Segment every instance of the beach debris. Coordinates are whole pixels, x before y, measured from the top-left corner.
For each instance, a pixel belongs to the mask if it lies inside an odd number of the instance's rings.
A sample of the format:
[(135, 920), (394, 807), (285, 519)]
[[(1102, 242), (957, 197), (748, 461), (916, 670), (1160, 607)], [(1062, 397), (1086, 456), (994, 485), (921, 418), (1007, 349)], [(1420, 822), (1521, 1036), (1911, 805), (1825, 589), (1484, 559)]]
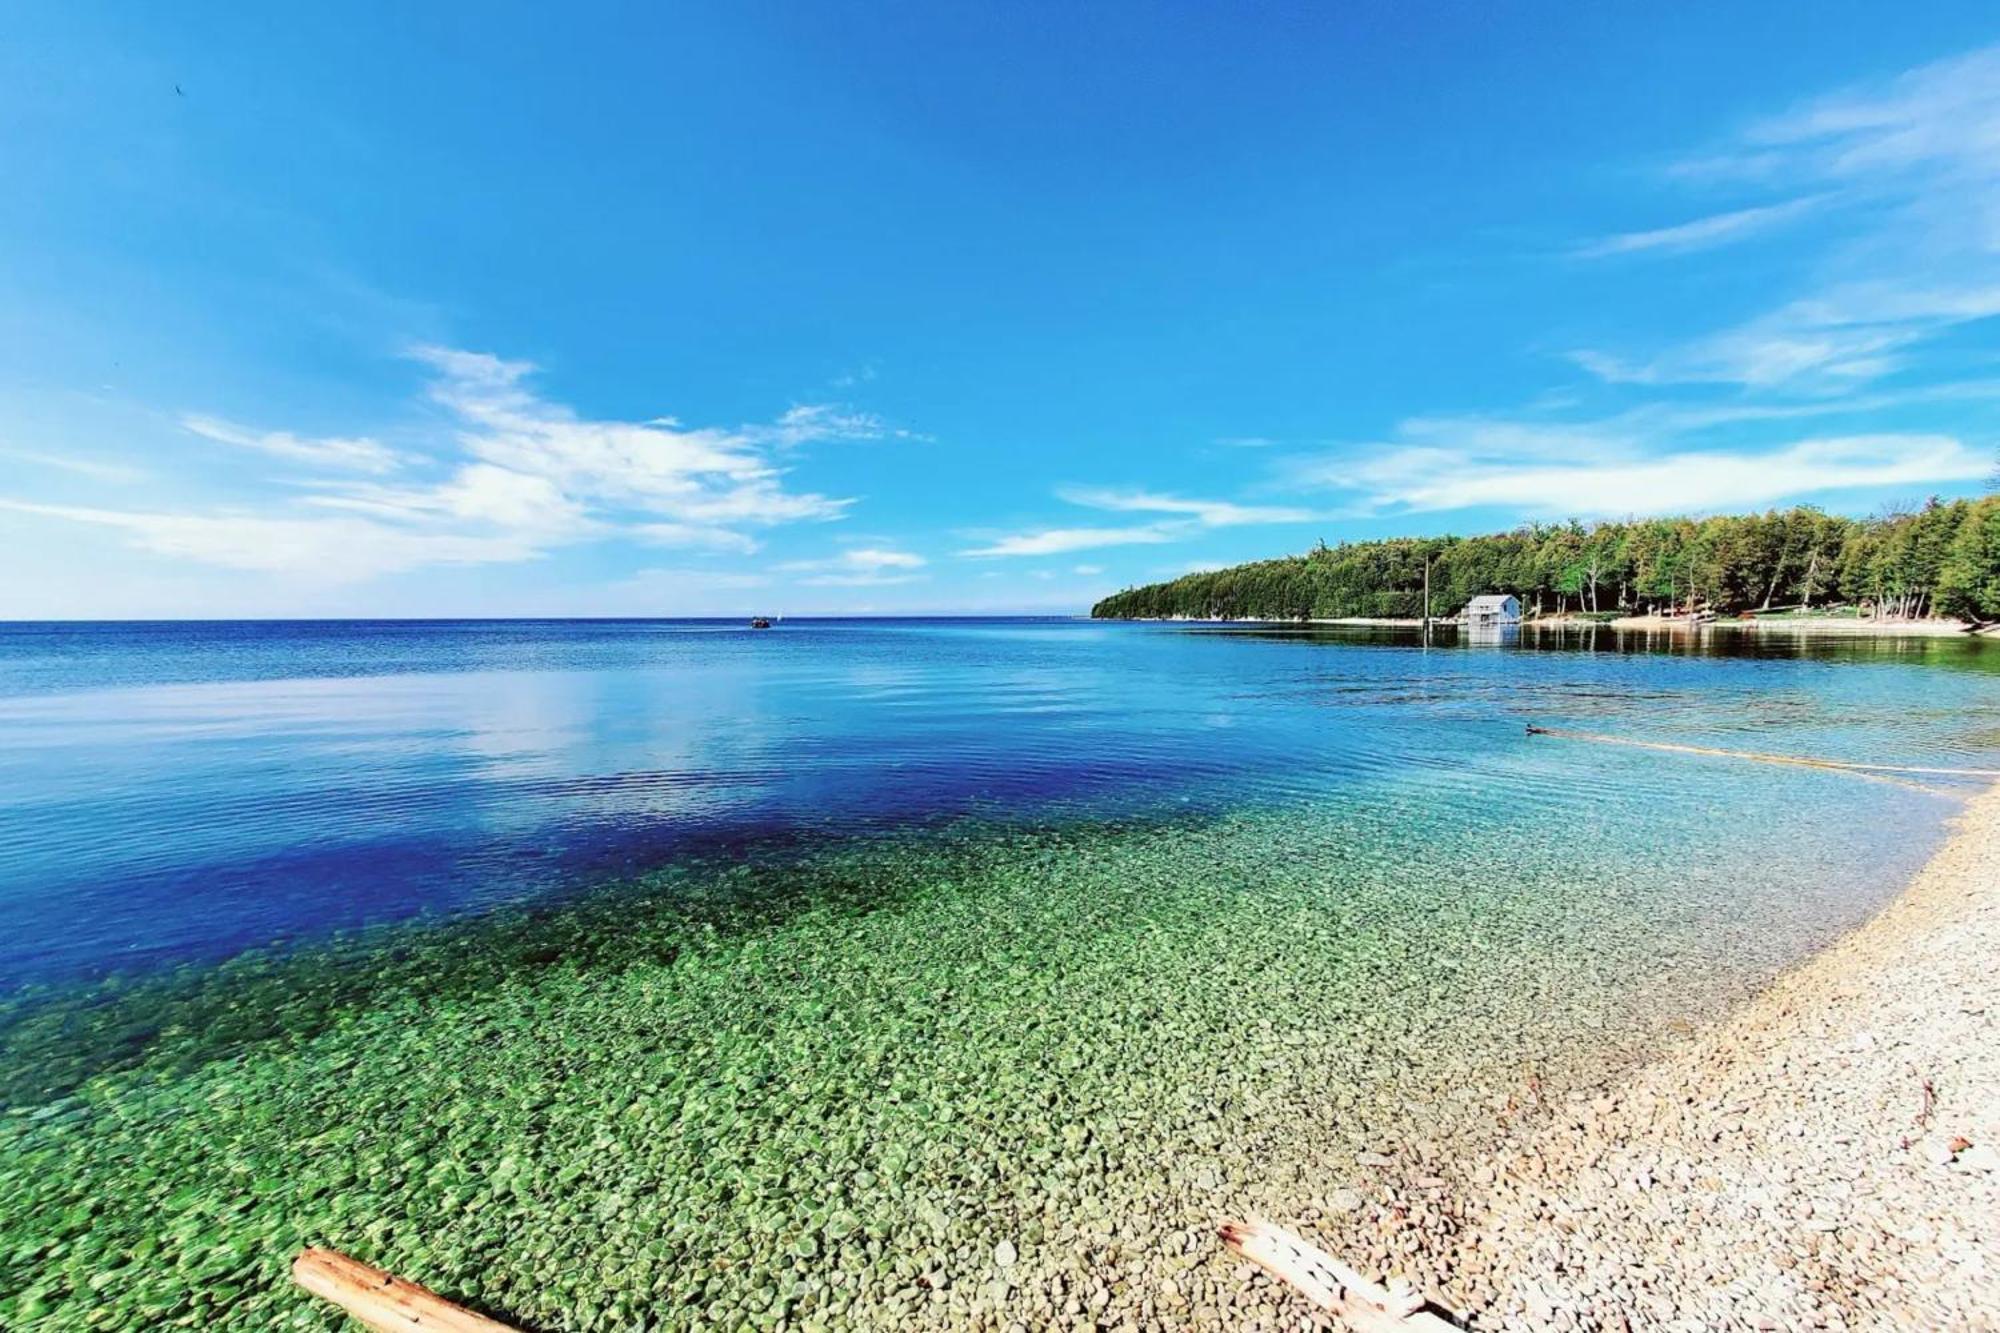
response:
[(293, 1281), (302, 1288), (337, 1305), (367, 1327), (387, 1333), (520, 1333), (516, 1329), (457, 1306), (423, 1287), (335, 1251), (308, 1247), (297, 1256), (292, 1266)]
[(1410, 1330), (1446, 1331), (1460, 1326), (1432, 1310), (1426, 1298), (1404, 1283), (1378, 1284), (1289, 1231), (1264, 1221), (1228, 1222), (1218, 1232), (1229, 1249), (1299, 1291), (1311, 1304), (1336, 1316), (1357, 1333), (1406, 1333)]

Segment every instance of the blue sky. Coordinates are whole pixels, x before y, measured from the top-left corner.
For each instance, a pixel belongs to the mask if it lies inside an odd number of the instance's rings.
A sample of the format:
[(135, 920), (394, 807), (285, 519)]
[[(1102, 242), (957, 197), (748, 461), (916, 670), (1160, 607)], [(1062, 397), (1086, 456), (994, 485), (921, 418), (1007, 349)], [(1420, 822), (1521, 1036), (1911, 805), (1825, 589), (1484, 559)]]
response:
[(1880, 5), (564, 5), (17, 5), (0, 67), (0, 616), (598, 614), (1077, 609), (1124, 584), (1345, 539), (1806, 501), (1849, 512), (1984, 487), (2000, 433), (2000, 23), (1987, 3)]

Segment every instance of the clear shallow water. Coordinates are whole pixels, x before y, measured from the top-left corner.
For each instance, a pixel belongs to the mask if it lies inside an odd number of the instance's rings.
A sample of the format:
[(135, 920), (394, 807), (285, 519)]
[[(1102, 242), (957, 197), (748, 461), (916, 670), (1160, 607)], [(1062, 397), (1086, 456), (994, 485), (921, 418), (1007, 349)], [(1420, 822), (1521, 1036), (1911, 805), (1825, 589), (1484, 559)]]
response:
[[(284, 1280), (298, 1246), (327, 1243), (539, 1330), (1047, 1327), (1102, 1281), (1101, 1321), (1237, 1328), (1230, 1314), (1158, 1305), (1168, 1283), (1218, 1265), (1213, 1226), (1230, 1215), (1301, 1219), (1338, 1188), (1382, 1200), (1444, 1160), (1477, 1160), (1511, 1119), (1605, 1077), (1870, 913), (1934, 847), (1961, 788), (1526, 737), (1524, 721), (1769, 751), (1993, 767), (2000, 720), (1991, 644), (1543, 639), (1425, 649), (1399, 637), (1047, 622), (788, 624), (768, 635), (704, 624), (19, 628), (0, 631), (0, 945), (20, 988), (0, 1017), (0, 1328), (324, 1328), (340, 1322)], [(1372, 1207), (1312, 1224), (1335, 1249), (1364, 1255), (1386, 1235)]]
[[(766, 634), (719, 622), (441, 622), (0, 626), (0, 981), (19, 983), (205, 958), (377, 921), (538, 899), (700, 855), (861, 836), (896, 837), (965, 817), (1022, 823), (1214, 813), (1393, 791), (1404, 801), (1447, 792), (1497, 822), (1548, 814), (1632, 834), (1691, 777), (1769, 789), (1773, 771), (1527, 739), (1525, 721), (1703, 744), (1918, 764), (1991, 763), (2000, 731), (2000, 651), (1959, 641), (1772, 641), (1570, 634), (1424, 649), (1404, 634), (1228, 631), (1054, 621), (790, 622)], [(1712, 838), (1778, 841), (1852, 806), (1870, 813), (1867, 846), (1922, 843), (1937, 820), (1932, 806), (1904, 790), (1842, 781), (1792, 828), (1754, 829), (1718, 810)], [(1851, 874), (1858, 894), (1879, 893), (1884, 875), (1863, 855)]]

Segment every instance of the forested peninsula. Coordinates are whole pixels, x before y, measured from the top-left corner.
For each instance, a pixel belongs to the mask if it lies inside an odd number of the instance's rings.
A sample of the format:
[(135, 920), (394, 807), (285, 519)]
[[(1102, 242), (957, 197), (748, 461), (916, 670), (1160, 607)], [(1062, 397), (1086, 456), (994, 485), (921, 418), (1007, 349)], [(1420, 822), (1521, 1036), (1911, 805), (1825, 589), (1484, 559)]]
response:
[(2000, 620), (2000, 494), (1975, 500), (1931, 501), (1920, 509), (1860, 520), (1805, 506), (1748, 515), (1529, 526), (1486, 536), (1393, 539), (1318, 546), (1307, 554), (1248, 563), (1123, 590), (1094, 605), (1092, 617), (1295, 620), (1421, 617), (1428, 568), (1433, 615), (1452, 616), (1475, 595), (1513, 593), (1530, 616), (1823, 611), (1834, 607), (1887, 619), (1955, 618), (1977, 623)]

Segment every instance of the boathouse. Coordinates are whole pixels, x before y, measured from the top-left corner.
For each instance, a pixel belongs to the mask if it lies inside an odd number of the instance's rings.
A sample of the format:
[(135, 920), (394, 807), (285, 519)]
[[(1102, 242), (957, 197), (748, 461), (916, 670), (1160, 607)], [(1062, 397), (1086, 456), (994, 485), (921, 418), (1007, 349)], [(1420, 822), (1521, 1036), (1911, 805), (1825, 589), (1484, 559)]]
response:
[(1462, 620), (1468, 625), (1494, 625), (1519, 623), (1521, 619), (1521, 606), (1518, 598), (1511, 595), (1493, 594), (1475, 597), (1468, 603), (1461, 616)]

